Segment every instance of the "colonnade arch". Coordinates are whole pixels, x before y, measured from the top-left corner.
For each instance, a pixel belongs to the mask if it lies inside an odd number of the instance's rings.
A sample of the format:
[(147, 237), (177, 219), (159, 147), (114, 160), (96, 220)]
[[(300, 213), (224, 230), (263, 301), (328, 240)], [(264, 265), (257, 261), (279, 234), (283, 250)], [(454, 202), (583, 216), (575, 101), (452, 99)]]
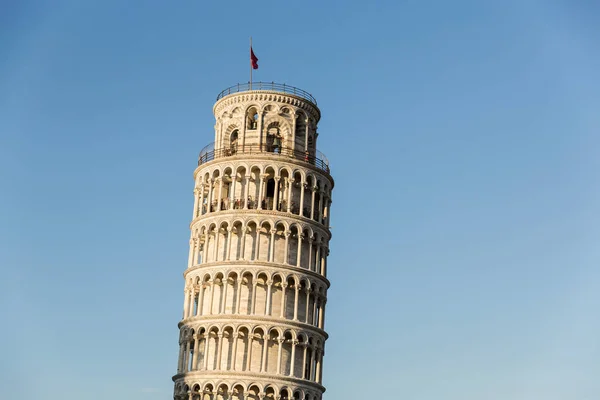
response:
[(184, 381), (175, 383), (174, 400), (257, 400), (262, 399), (285, 400), (319, 400), (322, 398), (320, 394), (294, 385), (283, 385), (280, 387), (274, 384), (268, 384), (264, 385), (258, 382), (247, 384), (234, 381), (233, 382), (211, 381), (201, 384), (197, 382), (186, 383)]
[(330, 180), (321, 174), (285, 163), (266, 162), (258, 165), (249, 165), (243, 162), (237, 163), (223, 163), (203, 169), (196, 174), (194, 218), (219, 211), (251, 209), (277, 211), (312, 219), (324, 225), (329, 227), (332, 184)]
[(196, 371), (232, 371), (254, 373), (263, 373), (278, 376), (309, 380), (320, 384), (324, 349), (324, 337), (311, 331), (294, 328), (285, 328), (278, 326), (227, 323), (222, 325), (208, 325), (186, 326), (181, 329), (180, 340), (180, 362), (177, 373)]
[(272, 317), (301, 322), (323, 329), (325, 309), (327, 300), (326, 295), (327, 285), (317, 279), (292, 273), (288, 275), (279, 272), (273, 273), (267, 271), (229, 270), (223, 272), (219, 271), (188, 277), (184, 293), (184, 319), (214, 315), (252, 315)]
[(194, 224), (190, 244), (190, 252), (188, 262), (188, 268), (202, 264), (225, 261), (260, 261), (276, 263), (303, 268), (326, 276), (329, 234), (310, 225), (293, 221), (251, 217), (244, 219), (236, 217), (232, 220), (225, 217), (220, 220), (200, 221)]

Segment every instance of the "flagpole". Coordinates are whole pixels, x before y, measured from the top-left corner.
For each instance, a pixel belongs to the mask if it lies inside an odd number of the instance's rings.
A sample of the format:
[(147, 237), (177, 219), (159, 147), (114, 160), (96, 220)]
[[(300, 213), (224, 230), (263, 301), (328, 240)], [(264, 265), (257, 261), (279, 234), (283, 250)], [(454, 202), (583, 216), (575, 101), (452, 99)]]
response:
[[(249, 89), (252, 90), (252, 68), (253, 70), (252, 62), (250, 62), (250, 82)], [(252, 37), (250, 37), (250, 50), (252, 53)]]

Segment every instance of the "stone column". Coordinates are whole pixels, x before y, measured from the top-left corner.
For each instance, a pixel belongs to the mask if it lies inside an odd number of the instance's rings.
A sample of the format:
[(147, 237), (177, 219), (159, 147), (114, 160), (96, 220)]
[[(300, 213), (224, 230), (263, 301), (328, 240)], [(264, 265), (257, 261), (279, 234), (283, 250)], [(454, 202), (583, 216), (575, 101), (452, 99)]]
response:
[(244, 194), (242, 199), (243, 203), (243, 209), (246, 210), (248, 209), (248, 205), (249, 189), (250, 176), (247, 175), (248, 172), (246, 170), (246, 176), (242, 179), (245, 179), (245, 185), (243, 189), (243, 194)]
[(225, 260), (228, 261), (230, 260), (230, 256), (232, 237), (232, 232), (233, 230), (231, 226), (228, 226), (227, 231), (227, 242), (226, 255)]
[(284, 210), (283, 206), (281, 212), (288, 212), (289, 214), (291, 207), (291, 200), (289, 196), (290, 179), (290, 177), (286, 177), (284, 181), (282, 191), (283, 197), (285, 197), (286, 201), (286, 206)]
[(280, 318), (285, 318), (286, 295), (286, 288), (288, 287), (287, 283), (283, 282), (282, 281), (281, 287), (282, 289), (281, 306)]
[(210, 291), (211, 291), (210, 296), (209, 310), (208, 314), (211, 315), (213, 314), (214, 296), (215, 288), (216, 282), (215, 284), (214, 278), (212, 282), (207, 282), (208, 285), (209, 283)]
[(327, 247), (323, 247), (323, 250), (321, 256), (321, 274), (326, 277), (327, 275), (327, 257), (329, 254), (329, 250)]
[(313, 269), (312, 258), (313, 258), (312, 255), (313, 244), (314, 240), (313, 237), (308, 237), (309, 246), (308, 257), (308, 262), (307, 266), (309, 270), (315, 270)]
[(257, 283), (253, 281), (252, 288), (253, 286), (251, 297), (252, 295), (251, 308), (251, 315), (255, 315), (256, 297), (257, 287)]
[(184, 372), (187, 372), (189, 369), (189, 361), (190, 345), (190, 341), (188, 340), (186, 340), (185, 348), (184, 365)]
[(292, 119), (292, 132), (293, 132), (291, 136), (292, 137), (291, 142), (291, 146), (292, 154), (294, 154), (296, 147), (295, 138), (297, 133), (296, 130), (297, 121), (298, 115), (296, 114), (295, 113)]
[(193, 192), (194, 194), (194, 205), (193, 218), (191, 219), (195, 219), (199, 214), (198, 212), (199, 194), (199, 189), (197, 188), (195, 188)]
[(215, 243), (214, 256), (213, 261), (218, 261), (219, 251), (219, 243), (220, 239), (221, 227), (219, 226), (218, 225), (215, 229)]
[(206, 263), (208, 260), (207, 261), (208, 250), (207, 252), (208, 247), (209, 235), (207, 231), (204, 235), (204, 242), (202, 243), (203, 247), (202, 245), (203, 250), (202, 263)]
[(281, 370), (282, 354), (282, 346), (285, 340), (280, 338), (278, 340), (278, 355), (277, 368), (277, 372), (275, 372), (279, 375), (281, 374)]
[(228, 289), (228, 285), (229, 277), (225, 277), (224, 280), (223, 285), (224, 287), (222, 291), (223, 299), (220, 313), (222, 314), (226, 314), (227, 294)]
[(209, 179), (209, 190), (207, 204), (207, 213), (213, 212), (211, 210), (211, 209), (213, 198), (212, 200), (213, 191), (213, 187), (215, 180), (211, 179)]
[(293, 316), (294, 321), (298, 321), (298, 317), (299, 299), (299, 294), (300, 288), (297, 283), (294, 286), (295, 292), (294, 311), (294, 318)]
[(321, 329), (324, 329), (324, 316), (326, 303), (326, 299), (322, 299), (321, 302), (321, 309), (319, 315), (318, 327)]
[(301, 232), (298, 232), (298, 238), (297, 257), (296, 266), (301, 267), (301, 253), (302, 243), (302, 239), (304, 236), (305, 235)]
[(203, 303), (205, 288), (204, 282), (203, 282), (199, 284), (198, 293), (199, 291), (198, 302), (197, 312), (196, 315), (200, 317), (203, 313)]
[(260, 258), (260, 252), (259, 254), (260, 248), (260, 232), (262, 227), (258, 226), (256, 228), (256, 234), (255, 249), (255, 253), (254, 260), (259, 260)]
[(246, 237), (248, 228), (246, 225), (242, 225), (241, 229), (242, 235), (242, 242), (240, 252), (240, 259), (245, 260), (246, 260), (245, 253)]
[(238, 275), (238, 281), (237, 298), (235, 306), (235, 314), (238, 314), (238, 316), (240, 312), (241, 296), (241, 289), (242, 285), (243, 277)]
[(248, 342), (249, 346), (248, 351), (247, 365), (246, 366), (245, 371), (251, 371), (251, 365), (253, 342), (254, 338), (254, 334), (249, 332)]
[(274, 198), (272, 211), (277, 211), (277, 207), (279, 202), (278, 200), (279, 194), (279, 187), (280, 177), (278, 176), (274, 178), (275, 181)]
[(327, 200), (327, 208), (326, 219), (325, 224), (328, 229), (330, 226), (330, 222), (331, 206), (332, 200), (329, 198)]
[(235, 332), (232, 339), (233, 341), (232, 361), (232, 371), (235, 371), (236, 369), (237, 349), (237, 345), (239, 336), (239, 332)]
[(194, 264), (195, 255), (196, 251), (196, 238), (192, 238), (189, 242), (190, 247), (189, 251), (188, 262), (188, 268), (191, 268)]
[(318, 383), (321, 384), (322, 384), (323, 363), (324, 354), (324, 350), (321, 350), (320, 353), (319, 371), (318, 378)]
[(234, 172), (232, 178), (231, 186), (230, 201), (229, 209), (234, 209), (235, 200), (235, 196), (237, 177), (237, 172)]
[(311, 204), (310, 211), (310, 219), (314, 219), (314, 218), (315, 212), (314, 214), (315, 208), (315, 197), (317, 189), (315, 185), (314, 187), (313, 185), (312, 190)]
[(294, 377), (295, 361), (295, 354), (296, 346), (297, 346), (299, 342), (296, 340), (292, 340), (291, 360), (290, 371), (290, 375), (288, 375)]
[(316, 350), (314, 347), (310, 349), (310, 361), (309, 366), (310, 364), (309, 371), (309, 376), (307, 379), (314, 381), (315, 379), (315, 354)]
[(305, 186), (306, 184), (303, 177), (301, 183), (300, 189), (301, 187), (300, 197), (300, 199), (299, 214), (297, 215), (304, 216), (303, 212), (304, 206), (304, 196)]
[(319, 383), (320, 369), (320, 361), (321, 353), (320, 349), (316, 349), (315, 352), (315, 363), (314, 361), (315, 366), (313, 376), (315, 377), (312, 379), (318, 383)]
[(318, 218), (319, 216), (318, 221), (319, 223), (323, 223), (323, 218), (324, 200), (324, 193), (325, 192), (321, 191), (319, 193), (319, 203), (318, 212), (319, 210)]
[(316, 248), (315, 262), (315, 266), (314, 271), (318, 273), (319, 272), (320, 272), (321, 265), (320, 260), (321, 242), (320, 240)]
[(308, 379), (308, 377), (306, 375), (306, 362), (308, 346), (308, 342), (307, 344), (306, 342), (302, 344), (304, 348), (303, 354), (302, 371), (302, 379)]
[(272, 286), (273, 282), (274, 281), (271, 280), (267, 281), (267, 290), (266, 299), (265, 312), (265, 316), (266, 316), (270, 315), (271, 301)]
[(267, 357), (268, 345), (268, 341), (269, 341), (268, 337), (268, 333), (264, 333), (263, 337), (262, 360), (260, 372), (266, 372)]
[(205, 344), (204, 355), (203, 370), (207, 370), (208, 369), (208, 365), (209, 353), (208, 355), (210, 336), (210, 332), (207, 332), (205, 335)]
[(190, 305), (189, 303), (188, 313), (187, 317), (189, 318), (195, 316), (194, 310), (195, 302), (195, 288), (196, 287), (192, 286), (189, 293), (190, 297), (189, 296)]
[(199, 211), (199, 215), (201, 215), (203, 214), (204, 198), (204, 185), (203, 182), (200, 186), (200, 192)]
[(187, 318), (189, 314), (190, 300), (190, 293), (189, 295), (190, 290), (186, 288), (184, 291), (184, 304), (183, 319), (185, 319)]
[(263, 135), (263, 119), (266, 112), (262, 111), (258, 113), (258, 115), (257, 132), (259, 137), (259, 143), (261, 146), (261, 148), (264, 152), (264, 147), (265, 145)]
[(220, 370), (221, 368), (221, 364), (223, 343), (223, 333), (220, 333), (216, 336), (218, 336), (217, 343), (217, 350), (216, 354), (217, 360), (217, 368), (215, 369)]
[(271, 237), (269, 253), (268, 261), (273, 262), (274, 262), (275, 258), (274, 256), (275, 246), (275, 239), (276, 229), (272, 228), (270, 231)]
[(263, 189), (263, 182), (265, 175), (266, 174), (259, 174), (259, 185), (260, 183), (259, 190), (259, 195), (257, 207), (258, 210), (262, 210)]
[(284, 264), (289, 265), (289, 237), (291, 233), (291, 231), (287, 230), (284, 233), (285, 238), (284, 257)]
[(216, 210), (214, 211), (221, 211), (222, 194), (223, 184), (223, 177), (219, 177), (218, 179), (219, 183), (218, 195), (217, 202)]
[(185, 348), (185, 343), (181, 341), (179, 343), (180, 348), (178, 362), (178, 373), (182, 373), (183, 371), (184, 356)]
[(309, 319), (310, 301), (310, 294), (312, 291), (311, 289), (307, 288), (306, 289), (306, 303), (305, 320), (304, 322), (308, 324), (309, 323)]
[(291, 213), (292, 195), (292, 188), (295, 181), (293, 177), (291, 177), (287, 180), (289, 181), (288, 194), (288, 208), (287, 212), (290, 213)]
[(311, 318), (312, 322), (313, 323), (311, 324), (316, 326), (318, 322), (316, 318), (317, 304), (319, 298), (315, 292), (313, 303), (313, 312)]
[(305, 151), (309, 151), (308, 146), (309, 128), (309, 120), (307, 117), (305, 120)]
[(199, 345), (200, 335), (196, 334), (195, 336), (194, 334), (194, 346), (192, 364), (192, 370), (197, 370), (198, 357), (199, 349)]

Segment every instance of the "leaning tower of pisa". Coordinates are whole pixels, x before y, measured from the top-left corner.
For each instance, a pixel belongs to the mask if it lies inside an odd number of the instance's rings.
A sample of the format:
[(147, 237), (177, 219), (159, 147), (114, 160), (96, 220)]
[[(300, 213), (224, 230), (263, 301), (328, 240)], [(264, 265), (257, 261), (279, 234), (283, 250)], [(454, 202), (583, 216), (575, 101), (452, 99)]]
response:
[(200, 152), (198, 166), (194, 172), (194, 203), (188, 266), (184, 273), (185, 282), (183, 316), (179, 324), (179, 356), (174, 391), (174, 400), (243, 400), (247, 399), (320, 400), (325, 389), (322, 384), (324, 345), (328, 336), (323, 327), (328, 286), (327, 269), (331, 192), (334, 184), (326, 158), (317, 149), (317, 124), (321, 116), (315, 98), (305, 91), (286, 85), (255, 82), (228, 88), (219, 94), (213, 110), (216, 121), (214, 141)]

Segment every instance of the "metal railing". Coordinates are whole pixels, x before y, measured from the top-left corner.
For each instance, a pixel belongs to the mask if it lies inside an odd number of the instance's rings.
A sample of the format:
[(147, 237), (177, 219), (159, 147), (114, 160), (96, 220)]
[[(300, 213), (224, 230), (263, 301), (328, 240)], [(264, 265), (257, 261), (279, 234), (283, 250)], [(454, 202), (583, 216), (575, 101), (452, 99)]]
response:
[(217, 101), (226, 96), (231, 94), (248, 91), (271, 91), (284, 93), (294, 95), (302, 98), (311, 102), (315, 105), (317, 105), (316, 99), (309, 93), (301, 89), (289, 85), (270, 82), (252, 82), (252, 84), (248, 83), (237, 84), (226, 89), (219, 93), (217, 97)]
[(315, 155), (308, 152), (266, 144), (256, 145), (236, 145), (229, 148), (223, 148), (215, 149), (213, 142), (201, 150), (198, 161), (198, 165), (200, 165), (218, 158), (236, 156), (241, 154), (248, 155), (268, 154), (274, 156), (278, 156), (291, 158), (309, 163), (326, 172), (330, 173), (329, 163), (327, 159), (322, 153), (317, 150)]

